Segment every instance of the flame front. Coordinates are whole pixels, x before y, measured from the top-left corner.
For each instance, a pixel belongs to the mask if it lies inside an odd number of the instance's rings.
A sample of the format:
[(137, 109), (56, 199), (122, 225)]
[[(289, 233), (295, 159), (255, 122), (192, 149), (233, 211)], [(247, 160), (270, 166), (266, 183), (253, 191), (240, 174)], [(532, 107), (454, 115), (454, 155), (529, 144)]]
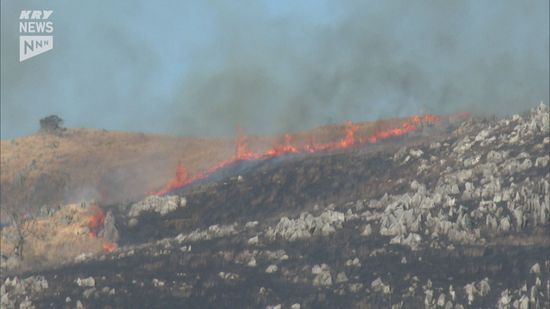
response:
[[(96, 238), (99, 230), (104, 225), (105, 217), (103, 210), (100, 208), (95, 208), (93, 214), (88, 220), (87, 224), (89, 232), (89, 237)], [(102, 246), (103, 252), (108, 253), (113, 252), (117, 247), (117, 245), (106, 240), (102, 240)], [(171, 181), (172, 186), (176, 183), (174, 179), (180, 179), (185, 176), (185, 170), (183, 169), (183, 165), (178, 166), (176, 173), (176, 177)]]
[(154, 194), (158, 195), (162, 195), (165, 194), (171, 190), (171, 189), (185, 186), (193, 181), (193, 179), (188, 178), (187, 173), (183, 164), (179, 161), (176, 168), (176, 172), (175, 177), (170, 180), (164, 187)]
[(404, 135), (416, 130), (423, 123), (433, 123), (439, 121), (440, 117), (433, 115), (427, 114), (422, 116), (412, 116), (405, 120), (400, 126), (384, 130), (380, 130), (364, 139), (357, 140), (355, 135), (360, 126), (349, 121), (346, 122), (344, 128), (344, 136), (338, 141), (331, 143), (315, 143), (313, 136), (310, 138), (309, 142), (301, 147), (293, 145), (292, 136), (289, 134), (285, 134), (282, 142), (274, 145), (269, 149), (264, 152), (255, 152), (251, 150), (247, 142), (247, 137), (239, 127), (237, 131), (235, 142), (235, 152), (233, 158), (222, 161), (205, 171), (196, 174), (189, 178), (182, 163), (178, 162), (176, 169), (176, 175), (166, 185), (153, 194), (157, 195), (163, 195), (174, 189), (186, 186), (197, 180), (202, 179), (215, 172), (237, 161), (262, 160), (287, 154), (310, 153), (343, 149), (367, 142), (373, 144), (385, 139), (392, 137)]
[(88, 221), (89, 236), (93, 237), (97, 237), (97, 233), (100, 227), (103, 225), (105, 216), (104, 215), (103, 211), (100, 209), (96, 209), (94, 214), (92, 215)]
[(244, 160), (251, 160), (259, 158), (256, 154), (249, 149), (246, 136), (242, 130), (243, 129), (237, 128), (237, 135), (235, 143), (235, 155), (234, 159), (235, 161)]
[(105, 253), (109, 253), (114, 251), (116, 248), (117, 247), (116, 244), (110, 243), (112, 242), (104, 241), (102, 245), (102, 248)]
[(299, 149), (292, 145), (292, 138), (289, 134), (285, 134), (284, 137), (284, 142), (281, 144), (277, 144), (275, 145), (270, 149), (265, 152), (265, 156), (268, 157), (274, 157), (279, 156), (284, 154), (295, 153), (299, 153)]

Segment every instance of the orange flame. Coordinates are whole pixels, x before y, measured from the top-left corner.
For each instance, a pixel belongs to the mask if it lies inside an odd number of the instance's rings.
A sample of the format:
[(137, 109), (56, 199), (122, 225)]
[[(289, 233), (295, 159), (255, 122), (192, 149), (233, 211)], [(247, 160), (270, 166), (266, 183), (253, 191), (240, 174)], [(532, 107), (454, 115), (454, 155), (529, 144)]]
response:
[(292, 138), (289, 134), (285, 134), (284, 137), (284, 142), (281, 144), (275, 145), (270, 149), (265, 152), (265, 156), (272, 157), (279, 156), (285, 154), (293, 153), (297, 153), (299, 152), (297, 148), (296, 147), (292, 145)]
[(366, 142), (373, 144), (391, 137), (404, 135), (416, 130), (425, 123), (433, 123), (439, 121), (441, 117), (433, 115), (428, 114), (421, 116), (415, 115), (410, 117), (402, 122), (401, 126), (384, 130), (380, 130), (373, 134), (365, 138), (356, 139), (355, 136), (359, 126), (349, 121), (345, 122), (344, 135), (338, 142), (316, 144), (313, 137), (310, 138), (309, 142), (299, 148), (292, 144), (292, 136), (288, 134), (284, 134), (284, 139), (282, 143), (274, 145), (263, 153), (256, 153), (249, 148), (246, 136), (239, 127), (237, 133), (235, 141), (235, 153), (233, 158), (222, 161), (203, 172), (198, 173), (192, 177), (188, 177), (184, 167), (181, 162), (178, 162), (175, 176), (162, 188), (153, 194), (158, 195), (163, 195), (174, 189), (185, 186), (196, 180), (202, 179), (222, 168), (237, 161), (258, 160), (280, 156), (285, 154), (306, 153), (310, 153), (348, 148), (356, 144), (362, 144)]
[(116, 244), (111, 243), (107, 241), (106, 241), (102, 243), (102, 248), (105, 253), (109, 253), (113, 252), (116, 248), (117, 247)]
[(183, 164), (179, 161), (176, 168), (176, 172), (175, 177), (170, 180), (164, 187), (154, 194), (159, 195), (163, 195), (167, 193), (172, 189), (175, 188), (182, 187), (192, 182), (192, 180), (188, 178), (187, 173)]
[(338, 148), (342, 149), (347, 148), (353, 145), (355, 141), (354, 136), (358, 128), (358, 126), (353, 124), (351, 121), (347, 121), (345, 125), (345, 136), (341, 139), (337, 145), (337, 149)]
[(401, 127), (389, 129), (384, 131), (380, 131), (368, 137), (368, 141), (373, 144), (381, 140), (386, 139), (391, 137), (404, 135), (413, 131), (417, 130), (418, 126), (424, 123), (433, 123), (440, 120), (440, 117), (434, 115), (426, 114), (428, 115), (419, 116), (415, 115), (410, 117), (409, 119), (402, 123)]
[(90, 218), (88, 222), (89, 235), (94, 238), (97, 237), (97, 233), (99, 228), (103, 225), (104, 221), (104, 214), (102, 210), (98, 208), (97, 208), (94, 213)]
[(241, 160), (250, 160), (255, 158), (256, 156), (249, 148), (247, 143), (247, 139), (241, 128), (237, 128), (237, 134), (235, 144), (235, 156), (234, 161)]
[(316, 146), (314, 136), (310, 136), (308, 143), (304, 145), (304, 152), (311, 153), (317, 152), (316, 151)]

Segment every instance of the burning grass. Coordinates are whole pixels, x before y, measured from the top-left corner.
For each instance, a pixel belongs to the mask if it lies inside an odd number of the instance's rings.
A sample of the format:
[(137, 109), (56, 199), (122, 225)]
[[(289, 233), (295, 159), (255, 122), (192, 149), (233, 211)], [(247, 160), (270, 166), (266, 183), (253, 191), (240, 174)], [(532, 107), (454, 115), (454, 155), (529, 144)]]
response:
[[(34, 268), (49, 265), (54, 265), (74, 258), (83, 253), (88, 253), (113, 252), (116, 248), (116, 244), (111, 243), (96, 235), (102, 227), (104, 219), (104, 213), (99, 207), (94, 205), (83, 207), (79, 204), (68, 204), (51, 216), (29, 219), (25, 226), (27, 230), (25, 239), (23, 243), (23, 252), (24, 258), (22, 268), (25, 269), (27, 265)], [(7, 226), (1, 229), (0, 251), (3, 255), (10, 256), (14, 253), (17, 243), (17, 237), (15, 227)]]
[(235, 162), (240, 161), (263, 160), (288, 154), (311, 153), (323, 152), (344, 149), (363, 144), (373, 144), (391, 137), (400, 136), (407, 134), (416, 130), (424, 124), (430, 124), (439, 121), (441, 117), (433, 115), (428, 114), (421, 116), (413, 116), (400, 121), (400, 123), (393, 127), (387, 128), (376, 127), (374, 133), (358, 135), (361, 124), (355, 124), (350, 121), (346, 122), (343, 128), (343, 136), (335, 141), (323, 142), (319, 143), (315, 141), (315, 134), (310, 135), (306, 142), (299, 143), (294, 141), (295, 136), (288, 134), (284, 134), (282, 140), (275, 143), (269, 148), (263, 151), (253, 151), (249, 146), (247, 137), (242, 130), (238, 128), (235, 140), (235, 152), (233, 156), (220, 162), (205, 170), (189, 176), (183, 164), (179, 161), (176, 168), (175, 177), (171, 178), (162, 188), (152, 194), (163, 195), (174, 189), (184, 187), (198, 180), (203, 179), (209, 175)]
[(92, 215), (88, 220), (88, 224), (87, 224), (89, 231), (89, 235), (92, 237), (97, 237), (97, 233), (99, 229), (103, 224), (105, 219), (104, 212), (99, 208), (95, 208)]

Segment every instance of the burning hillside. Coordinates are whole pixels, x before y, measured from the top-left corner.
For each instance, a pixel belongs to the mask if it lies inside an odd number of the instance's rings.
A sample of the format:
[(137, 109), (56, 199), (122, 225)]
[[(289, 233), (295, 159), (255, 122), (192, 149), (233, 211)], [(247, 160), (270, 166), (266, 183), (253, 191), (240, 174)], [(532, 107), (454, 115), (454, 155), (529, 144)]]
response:
[[(1, 141), (2, 156), (0, 162), (0, 185), (1, 223), (7, 223), (10, 209), (23, 209), (31, 215), (55, 210), (58, 205), (93, 199), (103, 204), (121, 203), (142, 198), (148, 193), (153, 192), (161, 193), (170, 187), (167, 180), (174, 178), (173, 187), (177, 187), (189, 180), (186, 178), (198, 179), (236, 160), (252, 159), (257, 160), (265, 154), (272, 157), (278, 152), (288, 152), (284, 144), (284, 137), (248, 136), (238, 131), (235, 138), (208, 138), (174, 137), (84, 129), (68, 129), (57, 134), (41, 133), (17, 139)], [(318, 148), (329, 146), (342, 139), (345, 133), (345, 125), (331, 125), (304, 132), (287, 134), (288, 143), (293, 147), (312, 145)], [(353, 125), (356, 136), (367, 136), (401, 126), (405, 119), (393, 119), (384, 121), (357, 123)], [(174, 169), (180, 161), (179, 176), (174, 177)], [(284, 149), (276, 149), (281, 144)]]
[(431, 124), (439, 120), (439, 117), (432, 115), (425, 115), (423, 116), (413, 116), (407, 119), (402, 120), (400, 126), (376, 131), (366, 136), (355, 136), (359, 126), (349, 121), (345, 123), (343, 135), (339, 140), (333, 142), (319, 143), (315, 143), (315, 135), (310, 135), (308, 142), (298, 146), (293, 143), (293, 137), (289, 134), (284, 134), (282, 141), (262, 152), (255, 152), (250, 149), (247, 143), (247, 139), (241, 130), (237, 130), (237, 136), (235, 140), (235, 152), (233, 157), (220, 162), (203, 172), (199, 172), (193, 176), (188, 176), (184, 166), (179, 161), (176, 170), (175, 177), (168, 182), (165, 186), (153, 194), (162, 195), (167, 193), (171, 190), (183, 187), (208, 176), (236, 162), (243, 161), (252, 161), (265, 160), (289, 154), (308, 154), (346, 149), (355, 146), (359, 146), (368, 143), (373, 144), (391, 137), (401, 136), (417, 130), (420, 125)]
[(157, 193), (139, 201), (108, 206), (100, 212), (89, 211), (80, 223), (89, 233), (87, 240), (105, 242), (102, 249), (76, 257), (54, 268), (18, 273), (17, 269), (5, 269), (2, 275), (3, 307), (12, 305), (110, 307), (228, 307), (296, 308), (339, 307), (343, 308), (388, 307), (466, 308), (470, 307), (541, 308), (550, 306), (550, 155), (549, 106), (541, 105), (530, 113), (500, 120), (461, 117), (412, 118), (374, 130), (350, 122), (323, 140), (311, 140), (308, 135), (293, 134), (251, 146), (244, 134), (238, 135), (232, 155), (202, 169), (179, 163), (175, 177)]
[(236, 308), (299, 309), (303, 308), (550, 309), (550, 24), (550, 1), (406, 1), (149, 1), (80, 1), (5, 1), (1, 1), (0, 94), (0, 308)]

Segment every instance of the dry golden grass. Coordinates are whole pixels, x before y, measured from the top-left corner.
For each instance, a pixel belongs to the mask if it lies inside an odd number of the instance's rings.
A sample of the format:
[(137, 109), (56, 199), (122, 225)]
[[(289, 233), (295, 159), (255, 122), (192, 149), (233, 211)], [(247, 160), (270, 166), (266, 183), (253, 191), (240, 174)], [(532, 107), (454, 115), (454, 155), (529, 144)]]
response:
[[(2, 140), (0, 168), (2, 217), (7, 219), (7, 214), (25, 207), (36, 209), (43, 205), (58, 205), (93, 198), (101, 204), (105, 204), (136, 200), (161, 187), (174, 176), (176, 164), (179, 160), (191, 175), (204, 170), (221, 161), (230, 158), (234, 152), (234, 138), (207, 139), (187, 137), (176, 137), (87, 129), (69, 129), (59, 136), (51, 134), (37, 134), (12, 140)], [(23, 249), (25, 257), (24, 262), (35, 267), (42, 265), (51, 265), (72, 259), (82, 253), (97, 253), (103, 251), (104, 240), (90, 236), (85, 228), (92, 214), (89, 208), (85, 209), (76, 204), (71, 204), (62, 208), (52, 216), (35, 219), (26, 224), (31, 227)], [(293, 144), (297, 146), (307, 143), (312, 139), (319, 143), (336, 142), (344, 136), (345, 125), (327, 125), (310, 131), (291, 134)], [(402, 120), (395, 119), (382, 122), (357, 124), (356, 137), (361, 138), (380, 130), (386, 130), (400, 125)], [(251, 150), (262, 152), (282, 140), (282, 136), (248, 136), (247, 142)], [(13, 226), (6, 226), (1, 231), (1, 253), (7, 256), (13, 254), (15, 242)], [(64, 217), (72, 217), (71, 224), (64, 224)]]
[[(5, 218), (6, 210), (25, 207), (35, 209), (45, 205), (65, 204), (93, 198), (103, 204), (117, 203), (139, 199), (163, 186), (174, 175), (177, 162), (181, 161), (191, 175), (230, 157), (234, 152), (234, 138), (209, 139), (186, 137), (177, 137), (88, 129), (69, 129), (59, 136), (51, 134), (37, 134), (12, 140), (1, 140), (0, 174), (2, 211)], [(344, 135), (344, 125), (329, 125), (308, 131), (291, 134), (296, 145), (306, 143), (313, 137), (316, 142), (335, 142)], [(365, 136), (375, 131), (399, 125), (400, 120), (396, 119), (373, 123), (359, 123), (358, 136)], [(282, 139), (280, 136), (269, 137), (251, 136), (247, 138), (251, 149), (258, 151), (264, 151)]]
[[(94, 214), (94, 210), (98, 206), (92, 206), (85, 208), (81, 207), (80, 204), (70, 204), (57, 211), (53, 216), (40, 218), (29, 220), (24, 222), (24, 228), (25, 240), (23, 246), (23, 261), (27, 266), (37, 267), (56, 264), (62, 261), (72, 260), (81, 253), (88, 253), (95, 254), (103, 251), (103, 244), (106, 243), (104, 239), (94, 237), (90, 235), (88, 228), (88, 223), (90, 219)], [(11, 256), (14, 252), (17, 241), (17, 233), (14, 226), (6, 226), (0, 230), (0, 253), (6, 256)]]
[(106, 203), (119, 201), (122, 197), (135, 199), (160, 186), (173, 175), (174, 167), (179, 159), (192, 171), (213, 161), (221, 158), (224, 148), (230, 147), (221, 140), (210, 140), (119, 132), (109, 132), (101, 130), (72, 129), (59, 136), (48, 134), (39, 134), (8, 141), (1, 141), (0, 180), (2, 184), (2, 205), (9, 207), (31, 203), (52, 204), (78, 201), (82, 198), (94, 198)]

